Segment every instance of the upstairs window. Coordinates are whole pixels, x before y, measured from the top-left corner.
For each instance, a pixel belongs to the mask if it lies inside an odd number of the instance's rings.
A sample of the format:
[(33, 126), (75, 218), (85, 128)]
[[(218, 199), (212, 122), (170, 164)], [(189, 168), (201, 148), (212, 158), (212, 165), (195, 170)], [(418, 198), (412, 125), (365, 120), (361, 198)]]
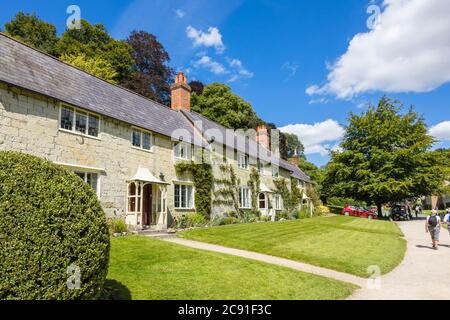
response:
[(62, 106), (60, 113), (60, 129), (71, 131), (84, 135), (94, 137), (98, 137), (99, 133), (100, 120), (99, 116), (85, 112), (66, 106)]
[(238, 153), (238, 167), (241, 169), (248, 169), (249, 167), (249, 156), (243, 153)]
[(132, 143), (133, 147), (149, 151), (152, 149), (152, 137), (151, 133), (137, 129), (133, 129), (132, 136)]
[(174, 145), (173, 149), (174, 153), (174, 157), (178, 159), (186, 160), (190, 160), (191, 158), (191, 148), (189, 144), (182, 142), (176, 142)]
[(279, 177), (279, 167), (275, 165), (272, 165), (272, 176), (275, 177)]

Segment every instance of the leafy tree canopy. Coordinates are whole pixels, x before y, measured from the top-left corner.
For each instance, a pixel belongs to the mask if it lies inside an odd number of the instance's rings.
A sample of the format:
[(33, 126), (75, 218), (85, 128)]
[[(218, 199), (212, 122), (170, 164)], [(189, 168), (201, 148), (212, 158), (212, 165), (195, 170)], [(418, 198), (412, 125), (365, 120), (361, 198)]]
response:
[(224, 84), (217, 83), (213, 83), (204, 87), (203, 94), (198, 96), (194, 91), (191, 98), (191, 106), (192, 110), (197, 112), (214, 121), (228, 128), (248, 130), (249, 129), (254, 129), (263, 122), (257, 115), (250, 104), (237, 95), (232, 92), (230, 87)]
[(297, 135), (288, 133), (284, 133), (286, 139), (287, 153), (287, 157), (293, 157), (296, 152), (298, 156), (303, 156), (304, 154), (304, 146), (300, 141)]
[(133, 68), (133, 74), (122, 82), (124, 86), (144, 96), (167, 105), (170, 101), (170, 87), (173, 82), (174, 70), (169, 66), (170, 58), (163, 46), (154, 35), (143, 31), (133, 31), (127, 40), (128, 45), (131, 47), (131, 54), (134, 61)]
[(201, 81), (196, 80), (194, 81), (189, 82), (189, 86), (191, 87), (192, 91), (193, 93), (194, 91), (197, 95), (201, 95), (203, 93), (204, 85)]
[(42, 20), (35, 14), (28, 14), (20, 12), (10, 21), (5, 24), (5, 30), (7, 34), (37, 49), (45, 52), (49, 54), (54, 54), (57, 41), (58, 43), (58, 38), (55, 26)]
[(134, 62), (131, 53), (131, 48), (126, 42), (113, 39), (108, 33), (102, 24), (98, 24), (92, 25), (85, 20), (81, 20), (81, 29), (65, 30), (56, 46), (56, 51), (58, 56), (78, 56), (83, 55), (87, 58), (99, 58), (109, 63), (113, 68), (117, 74), (113, 80), (119, 82), (130, 76)]
[(403, 107), (399, 102), (383, 97), (377, 107), (369, 107), (368, 111), (360, 115), (350, 114), (348, 126), (341, 146), (342, 152), (332, 152), (332, 158), (327, 167), (326, 174), (323, 185), (323, 191), (329, 196), (336, 196), (349, 197), (359, 200), (377, 204), (380, 214), (382, 203), (401, 201), (407, 198), (431, 194), (442, 186), (443, 177), (441, 169), (443, 158), (430, 151), (434, 142), (433, 138), (427, 134), (427, 128), (423, 118), (410, 108), (406, 114), (401, 113)]
[(109, 62), (99, 57), (88, 58), (83, 54), (79, 55), (63, 55), (60, 60), (64, 61), (89, 73), (105, 80), (113, 84), (118, 84), (115, 80), (117, 76), (117, 73)]

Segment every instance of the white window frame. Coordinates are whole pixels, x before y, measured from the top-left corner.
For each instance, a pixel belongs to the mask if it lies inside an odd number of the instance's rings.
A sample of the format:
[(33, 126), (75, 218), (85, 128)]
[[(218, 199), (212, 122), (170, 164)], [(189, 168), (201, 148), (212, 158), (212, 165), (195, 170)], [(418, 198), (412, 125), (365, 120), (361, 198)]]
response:
[[(73, 172), (83, 180), (83, 181), (91, 186), (96, 193), (99, 198), (100, 196), (100, 175), (98, 172), (86, 171), (80, 168), (81, 169), (74, 169)], [(96, 177), (96, 188), (93, 187), (92, 184), (89, 184), (88, 181), (88, 174), (95, 175)], [(80, 177), (78, 174), (78, 173), (83, 174), (83, 177)]]
[(274, 208), (276, 211), (280, 211), (283, 210), (283, 204), (281, 195), (277, 194), (275, 195), (274, 196)]
[[(131, 145), (133, 149), (135, 149), (147, 152), (153, 152), (154, 142), (154, 138), (153, 133), (147, 130), (144, 130), (136, 127), (132, 127), (131, 136)], [(150, 136), (150, 149), (147, 149), (143, 148), (144, 133)], [(133, 143), (134, 133), (135, 131), (140, 133), (140, 146), (135, 146)]]
[(240, 187), (240, 195), (239, 200), (240, 208), (243, 209), (251, 209), (251, 191), (249, 187)]
[(280, 176), (280, 171), (278, 166), (272, 164), (272, 177), (277, 178)]
[[(177, 182), (175, 183), (174, 184), (174, 208), (177, 210), (195, 210), (195, 189), (194, 185), (190, 183), (185, 183)], [(181, 206), (182, 202), (181, 200), (183, 195), (182, 192), (182, 188), (184, 186), (186, 191), (185, 195), (186, 197), (189, 195), (188, 188), (192, 189), (191, 190), (190, 194), (191, 198), (186, 198), (186, 206), (184, 207)], [(177, 185), (179, 188), (179, 200), (178, 207), (176, 204), (175, 197), (176, 199)], [(191, 205), (188, 204), (190, 203)]]
[[(59, 108), (59, 113), (58, 126), (59, 130), (65, 132), (82, 136), (94, 139), (100, 140), (101, 128), (101, 117), (97, 114), (77, 108), (67, 104), (60, 103)], [(62, 118), (62, 109), (69, 109), (73, 112), (72, 127), (71, 129), (62, 128), (61, 124)], [(76, 120), (77, 114), (81, 114), (86, 116), (86, 133), (83, 133), (76, 130)], [(98, 119), (98, 132), (97, 136), (91, 135), (89, 133), (89, 125), (91, 117), (94, 117)]]
[[(189, 144), (185, 142), (181, 141), (177, 142), (174, 142), (173, 145), (173, 155), (174, 159), (179, 160), (183, 160), (187, 161), (192, 160), (192, 146)], [(185, 157), (182, 157), (176, 154), (176, 150), (177, 148), (181, 148), (185, 149)], [(182, 153), (179, 150), (178, 154)]]
[(238, 164), (238, 168), (244, 170), (248, 170), (249, 168), (249, 157), (247, 154), (239, 152), (237, 155)]

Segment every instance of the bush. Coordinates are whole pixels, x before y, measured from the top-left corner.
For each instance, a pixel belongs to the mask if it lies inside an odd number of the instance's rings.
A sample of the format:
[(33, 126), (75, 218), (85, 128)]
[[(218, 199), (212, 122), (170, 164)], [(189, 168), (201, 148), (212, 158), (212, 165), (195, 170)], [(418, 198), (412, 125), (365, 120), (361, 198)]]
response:
[[(98, 297), (102, 290), (107, 273), (110, 247), (108, 228), (105, 215), (94, 191), (77, 176), (49, 162), (36, 157), (15, 152), (0, 152), (0, 299), (93, 299)], [(77, 285), (78, 281), (74, 281), (76, 269), (80, 271), (79, 289), (70, 289), (68, 283)]]
[(326, 215), (330, 213), (330, 209), (327, 207), (322, 205), (322, 206), (315, 207), (314, 211), (314, 215), (317, 216), (321, 216)]
[(306, 208), (301, 209), (298, 213), (298, 219), (306, 219), (311, 218), (310, 215), (309, 210)]
[(197, 213), (191, 213), (189, 214), (183, 215), (177, 218), (176, 219), (175, 224), (175, 228), (179, 229), (183, 229), (195, 227), (201, 227), (206, 225), (207, 221), (205, 217), (201, 214)]
[(128, 232), (128, 227), (124, 220), (119, 218), (110, 218), (112, 219), (108, 219), (108, 223), (109, 229), (111, 234), (121, 233), (125, 233)]

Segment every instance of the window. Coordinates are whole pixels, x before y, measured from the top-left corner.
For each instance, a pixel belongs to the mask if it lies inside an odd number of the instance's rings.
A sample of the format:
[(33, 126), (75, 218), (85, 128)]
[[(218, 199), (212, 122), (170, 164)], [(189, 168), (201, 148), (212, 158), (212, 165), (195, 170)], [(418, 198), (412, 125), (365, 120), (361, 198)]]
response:
[(190, 145), (189, 145), (186, 143), (180, 142), (178, 142), (174, 144), (174, 157), (179, 159), (190, 160), (191, 158)]
[(251, 208), (250, 201), (250, 189), (246, 187), (241, 187), (240, 190), (240, 204), (241, 208), (247, 209)]
[(140, 212), (141, 210), (141, 200), (142, 192), (140, 184), (132, 183), (130, 183), (128, 187), (128, 197), (127, 195), (128, 200), (128, 204), (127, 209), (129, 213), (133, 213)]
[(274, 206), (275, 210), (282, 210), (282, 200), (281, 195), (275, 195), (274, 198), (274, 204), (275, 204)]
[(259, 208), (262, 209), (266, 209), (266, 195), (262, 193), (259, 196)]
[(79, 176), (83, 181), (91, 186), (96, 192), (98, 195), (98, 174), (96, 173), (94, 173), (77, 171), (74, 173)]
[(258, 172), (262, 174), (264, 173), (264, 163), (262, 161), (258, 160)]
[(175, 184), (174, 188), (175, 194), (174, 193), (175, 203), (175, 208), (178, 209), (193, 209), (194, 207), (193, 194), (193, 186), (189, 185), (179, 184)]
[(62, 106), (60, 113), (60, 129), (72, 131), (83, 135), (87, 135), (93, 137), (98, 137), (99, 133), (100, 119), (98, 116), (85, 112), (80, 111), (66, 106)]
[(149, 133), (138, 129), (134, 129), (132, 133), (132, 143), (133, 147), (149, 151), (152, 149), (152, 135)]
[(279, 167), (275, 165), (272, 165), (272, 176), (275, 177), (279, 177)]
[(248, 155), (241, 153), (239, 153), (238, 156), (238, 167), (242, 169), (248, 169), (249, 165), (249, 159)]

